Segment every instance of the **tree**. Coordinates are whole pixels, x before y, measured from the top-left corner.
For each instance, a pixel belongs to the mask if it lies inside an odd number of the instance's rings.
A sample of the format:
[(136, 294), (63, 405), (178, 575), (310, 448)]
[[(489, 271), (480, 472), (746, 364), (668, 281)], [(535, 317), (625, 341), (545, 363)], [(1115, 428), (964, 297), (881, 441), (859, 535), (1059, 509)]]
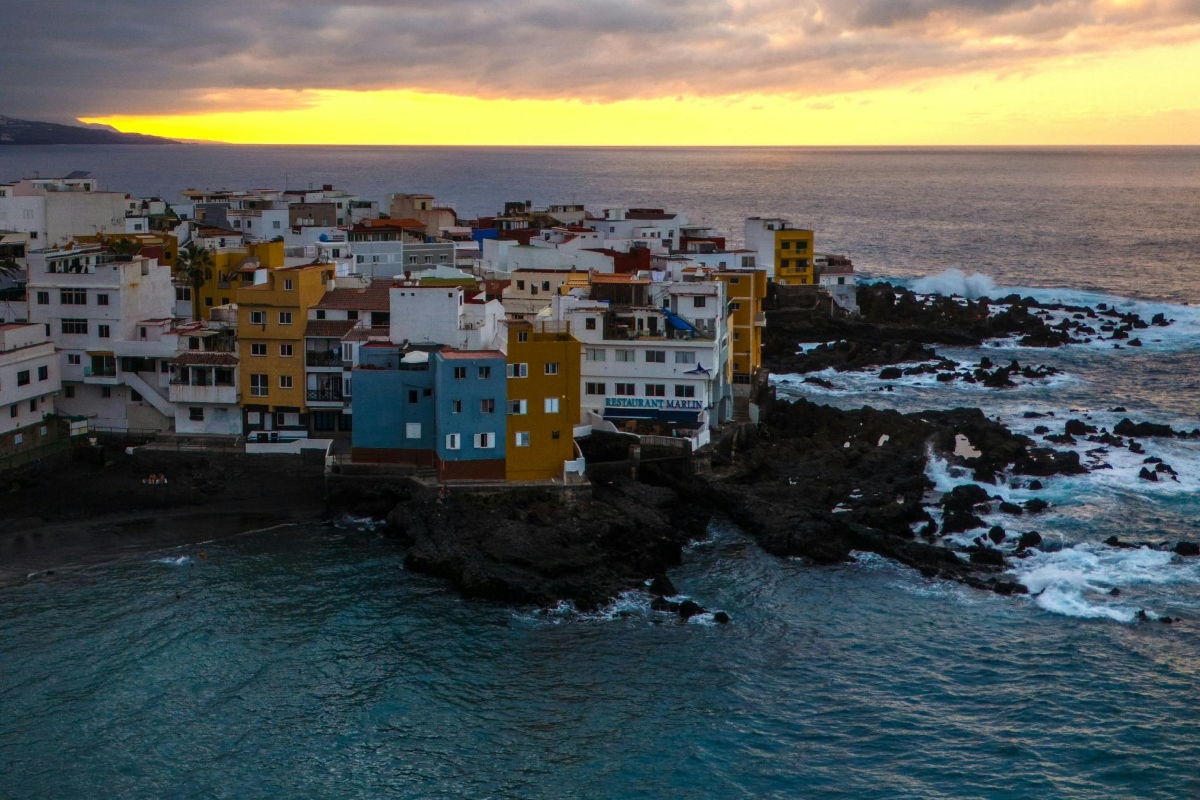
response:
[(197, 246), (195, 243), (190, 243), (178, 251), (176, 262), (176, 270), (178, 277), (191, 287), (194, 310), (194, 319), (201, 320), (200, 291), (210, 277), (214, 262), (211, 251)]
[(138, 241), (133, 239), (123, 238), (112, 242), (109, 246), (109, 251), (115, 255), (124, 256), (133, 256), (140, 252), (142, 248), (142, 244)]
[(5, 254), (0, 256), (0, 278), (7, 278), (16, 281), (21, 281), (25, 276), (25, 269), (10, 255)]

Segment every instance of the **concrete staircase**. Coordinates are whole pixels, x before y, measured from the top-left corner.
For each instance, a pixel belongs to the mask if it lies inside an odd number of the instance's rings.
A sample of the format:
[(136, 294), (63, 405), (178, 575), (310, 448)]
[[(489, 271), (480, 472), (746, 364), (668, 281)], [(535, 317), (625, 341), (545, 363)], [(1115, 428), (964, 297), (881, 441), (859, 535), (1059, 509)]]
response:
[(175, 416), (175, 406), (161, 395), (158, 390), (152, 387), (137, 373), (121, 371), (121, 381), (139, 393), (148, 402), (168, 419), (173, 421)]

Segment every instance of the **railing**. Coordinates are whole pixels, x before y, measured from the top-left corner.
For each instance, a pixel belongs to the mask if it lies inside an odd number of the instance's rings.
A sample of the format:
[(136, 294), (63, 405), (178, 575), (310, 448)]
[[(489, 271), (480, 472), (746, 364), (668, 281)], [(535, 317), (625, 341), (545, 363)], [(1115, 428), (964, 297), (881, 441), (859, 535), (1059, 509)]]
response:
[(343, 360), (340, 351), (306, 351), (306, 365), (312, 367), (339, 367), (343, 366)]
[(311, 389), (307, 390), (306, 397), (308, 401), (325, 401), (332, 402), (341, 401), (345, 398), (342, 389), (335, 389), (327, 388), (325, 389)]
[(116, 370), (115, 366), (110, 370), (102, 369), (98, 370), (92, 366), (86, 365), (84, 368), (84, 377), (107, 377), (116, 378)]

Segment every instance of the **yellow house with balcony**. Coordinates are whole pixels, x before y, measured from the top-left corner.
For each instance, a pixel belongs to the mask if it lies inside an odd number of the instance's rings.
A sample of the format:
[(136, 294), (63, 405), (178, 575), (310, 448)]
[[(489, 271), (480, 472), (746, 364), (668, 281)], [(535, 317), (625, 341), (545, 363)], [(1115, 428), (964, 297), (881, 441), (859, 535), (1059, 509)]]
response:
[(305, 349), (305, 332), (309, 309), (319, 303), (334, 272), (333, 264), (315, 264), (256, 271), (250, 284), (237, 289), (239, 378), (243, 412), (243, 428), (250, 437), (260, 433), (270, 437), (305, 438), (307, 429)]
[(802, 285), (812, 285), (816, 283), (814, 264), (814, 231), (786, 227), (775, 232), (775, 250), (776, 280), (779, 284), (787, 286)]
[[(208, 246), (213, 262), (211, 273), (207, 274), (205, 284), (199, 289), (201, 313), (207, 318), (208, 310), (218, 305), (225, 305), (234, 302), (238, 288), (252, 284), (254, 272), (258, 269), (274, 270), (285, 266), (284, 241), (278, 240), (223, 248)], [(200, 243), (210, 242), (210, 239), (203, 239)]]
[(766, 297), (768, 284), (766, 271), (761, 269), (733, 269), (716, 272), (716, 277), (724, 283), (731, 313), (730, 317), (731, 339), (730, 345), (731, 379), (734, 386), (750, 384), (755, 373), (761, 366), (762, 333), (766, 323), (763, 305)]
[(581, 344), (570, 332), (569, 323), (537, 320), (508, 320), (506, 324), (508, 333), (506, 418), (508, 440), (506, 444), (506, 481), (546, 480), (563, 476), (565, 464), (577, 459), (573, 434), (574, 424), (580, 415), (580, 379)]

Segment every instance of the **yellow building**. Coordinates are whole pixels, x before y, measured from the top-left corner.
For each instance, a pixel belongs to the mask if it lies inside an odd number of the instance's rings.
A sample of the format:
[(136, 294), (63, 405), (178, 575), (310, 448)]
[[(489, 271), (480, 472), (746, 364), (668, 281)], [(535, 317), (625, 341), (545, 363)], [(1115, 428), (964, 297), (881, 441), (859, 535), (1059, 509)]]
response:
[(765, 325), (765, 314), (763, 305), (767, 292), (767, 272), (761, 269), (734, 269), (717, 272), (717, 276), (726, 286), (726, 293), (731, 312), (731, 332), (730, 355), (732, 379), (734, 386), (750, 384), (753, 376), (761, 365), (762, 332)]
[(263, 431), (286, 432), (288, 438), (302, 438), (307, 431), (305, 383), (305, 333), (309, 309), (319, 303), (334, 272), (333, 264), (313, 264), (260, 271), (257, 275), (262, 282), (240, 287), (235, 294), (238, 310), (239, 387), (243, 405), (244, 429), (248, 434)]
[(283, 240), (224, 247), (213, 246), (210, 238), (199, 239), (200, 244), (208, 248), (213, 260), (213, 266), (200, 290), (200, 313), (207, 318), (209, 309), (217, 305), (225, 305), (234, 302), (238, 288), (252, 284), (255, 269), (264, 268), (273, 270), (286, 266)]
[(507, 366), (508, 370), (506, 411), (507, 415), (506, 481), (543, 480), (563, 476), (565, 462), (576, 460), (573, 427), (580, 414), (580, 378), (581, 344), (569, 331), (569, 324), (564, 322), (512, 320), (506, 322), (508, 334)]
[(816, 283), (813, 258), (814, 232), (809, 230), (786, 227), (775, 232), (775, 247), (776, 281), (782, 285), (812, 285)]

